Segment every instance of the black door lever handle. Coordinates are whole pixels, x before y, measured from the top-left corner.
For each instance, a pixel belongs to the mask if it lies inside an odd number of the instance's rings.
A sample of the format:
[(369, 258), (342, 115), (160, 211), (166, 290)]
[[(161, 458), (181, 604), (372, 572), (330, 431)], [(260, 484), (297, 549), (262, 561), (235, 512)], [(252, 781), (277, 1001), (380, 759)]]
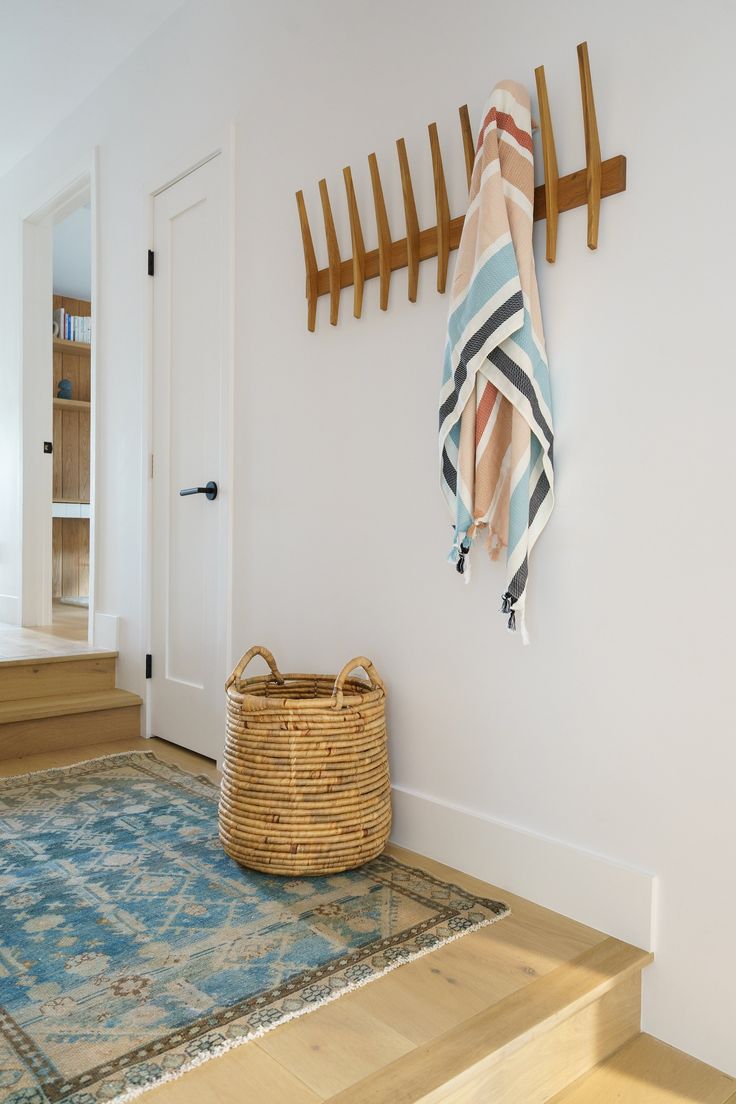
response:
[(208, 500), (213, 500), (217, 497), (218, 491), (217, 485), (214, 481), (210, 481), (203, 487), (193, 487), (181, 489), (179, 493), (182, 496), (186, 496), (200, 494), (205, 494)]

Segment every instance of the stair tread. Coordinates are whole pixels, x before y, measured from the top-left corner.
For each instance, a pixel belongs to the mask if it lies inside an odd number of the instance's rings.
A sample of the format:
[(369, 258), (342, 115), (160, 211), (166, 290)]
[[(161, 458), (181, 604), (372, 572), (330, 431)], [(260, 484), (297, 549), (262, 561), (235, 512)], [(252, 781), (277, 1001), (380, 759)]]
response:
[(431, 1040), (330, 1099), (330, 1104), (378, 1104), (390, 1099), (399, 1104), (415, 1100), (432, 1099), (450, 1082), (471, 1070), (502, 1062), (531, 1039), (595, 1001), (625, 979), (640, 971), (653, 960), (652, 954), (613, 938), (607, 938), (574, 959), (541, 978), (532, 986), (514, 992), (496, 1004), (462, 1022), (439, 1037)]
[(0, 658), (0, 669), (10, 667), (30, 666), (34, 667), (42, 665), (63, 663), (80, 660), (118, 658), (118, 651), (95, 650), (91, 647), (77, 652), (67, 653), (56, 655), (41, 655)]
[(143, 700), (136, 694), (122, 689), (112, 688), (108, 689), (47, 697), (38, 697), (0, 702), (0, 724), (102, 710), (140, 706)]
[(547, 1104), (679, 1104), (684, 1101), (697, 1101), (701, 1104), (731, 1104), (736, 1092), (736, 1080), (684, 1053), (646, 1034), (640, 1034), (595, 1068), (552, 1098)]

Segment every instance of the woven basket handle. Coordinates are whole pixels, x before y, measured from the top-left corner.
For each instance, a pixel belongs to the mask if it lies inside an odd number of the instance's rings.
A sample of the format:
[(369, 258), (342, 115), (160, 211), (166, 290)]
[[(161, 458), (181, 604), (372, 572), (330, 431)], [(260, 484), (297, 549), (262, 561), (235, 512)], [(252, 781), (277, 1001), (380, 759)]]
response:
[[(240, 678), (245, 669), (253, 658), (258, 655), (262, 656), (268, 665), (270, 669), (272, 677), (280, 684), (284, 684), (284, 679), (279, 671), (273, 654), (267, 649), (261, 646), (253, 646), (244, 654), (229, 677), (226, 683), (226, 691), (231, 685), (239, 683)], [(237, 685), (235, 689), (240, 689)]]
[(385, 685), (381, 679), (371, 661), (364, 656), (358, 656), (346, 663), (335, 680), (332, 702), (334, 708), (341, 709), (343, 705), (343, 687), (345, 680), (349, 674), (358, 668), (362, 668), (367, 675), (372, 689), (381, 689), (385, 694)]

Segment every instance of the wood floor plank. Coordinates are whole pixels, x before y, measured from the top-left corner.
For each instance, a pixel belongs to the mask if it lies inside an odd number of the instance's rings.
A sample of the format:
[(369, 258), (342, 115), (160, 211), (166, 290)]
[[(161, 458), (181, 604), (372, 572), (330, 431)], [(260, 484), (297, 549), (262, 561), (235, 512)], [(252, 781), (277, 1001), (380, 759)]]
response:
[(736, 1104), (736, 1081), (725, 1074), (645, 1034), (641, 1034), (610, 1057), (597, 1068), (554, 1097), (548, 1104), (687, 1104)]
[(27, 772), (54, 769), (109, 755), (123, 754), (128, 751), (151, 750), (151, 742), (144, 738), (133, 738), (100, 740), (77, 748), (53, 748), (41, 753), (8, 759), (0, 761), (0, 777), (19, 775)]
[(219, 777), (214, 761), (157, 739), (138, 737), (122, 739), (101, 739), (82, 748), (65, 748), (53, 749), (30, 756), (10, 759), (0, 762), (0, 776), (20, 774), (33, 770), (51, 769), (109, 755), (123, 754), (130, 751), (154, 752), (158, 757), (174, 763), (198, 775), (205, 775), (215, 780)]
[[(80, 607), (54, 600), (52, 610), (52, 625), (40, 631), (46, 631), (55, 636), (70, 640), (87, 641), (88, 635), (89, 611), (88, 607)], [(89, 539), (87, 545), (87, 556), (89, 552)]]
[(347, 1007), (343, 997), (310, 1013), (277, 1027), (255, 1043), (291, 1072), (298, 1070), (299, 1078), (322, 1098), (327, 1098), (378, 1070), (388, 1061), (392, 1061), (412, 1051), (414, 1044), (378, 1018), (358, 1009)]
[(31, 629), (0, 623), (0, 661), (39, 659), (46, 657), (55, 658), (66, 655), (95, 654), (116, 654), (91, 647), (86, 642), (86, 617), (88, 610), (76, 610), (75, 624), (71, 625), (48, 626)]
[[(357, 1007), (367, 1015), (377, 1018), (414, 1043), (420, 1044), (438, 1036), (487, 1006), (490, 996), (481, 996), (468, 981), (464, 971), (449, 969), (439, 957), (444, 947), (427, 956), (393, 971), (377, 982), (365, 986), (341, 998), (342, 1007)], [(471, 932), (465, 939), (474, 938)]]
[(448, 970), (467, 974), (469, 984), (481, 993), (491, 995), (497, 986), (502, 986), (504, 996), (522, 983), (528, 984), (536, 978), (543, 976), (563, 963), (571, 961), (585, 950), (602, 942), (605, 937), (599, 933), (590, 939), (547, 930), (539, 920), (512, 910), (510, 917), (501, 924), (492, 925), (467, 937), (471, 942), (459, 941), (442, 948), (439, 953)]
[(550, 1030), (562, 1010), (567, 1018), (623, 981), (630, 974), (636, 974), (652, 960), (651, 955), (613, 939), (608, 939), (584, 952), (570, 964), (565, 965), (460, 1024), (439, 1038), (415, 1048), (409, 1056), (384, 1066), (377, 1074), (335, 1098), (341, 1104), (411, 1104), (417, 1101), (439, 1099), (447, 1083), (492, 1063), (502, 1063), (536, 1033)]
[[(379, 990), (373, 985), (365, 987), (342, 999), (378, 1017), (415, 1043), (424, 1043), (545, 975), (563, 963), (571, 961), (593, 944), (584, 939), (546, 937), (546, 931), (528, 919), (513, 914), (509, 917), (438, 949), (431, 954), (406, 965), (384, 978)], [(604, 938), (596, 933), (596, 944)]]
[(321, 1098), (253, 1043), (246, 1043), (186, 1073), (181, 1077), (151, 1090), (145, 1096), (146, 1104), (202, 1104), (207, 1101), (223, 1104), (294, 1104), (316, 1104)]

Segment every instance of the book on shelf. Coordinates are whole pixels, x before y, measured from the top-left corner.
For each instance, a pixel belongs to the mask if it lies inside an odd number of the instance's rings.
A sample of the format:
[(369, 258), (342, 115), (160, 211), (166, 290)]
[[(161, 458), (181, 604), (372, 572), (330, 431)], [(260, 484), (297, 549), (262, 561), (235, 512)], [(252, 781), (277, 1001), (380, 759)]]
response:
[(53, 311), (53, 334), (61, 339), (88, 344), (91, 344), (91, 317), (72, 315), (63, 308), (58, 308)]

